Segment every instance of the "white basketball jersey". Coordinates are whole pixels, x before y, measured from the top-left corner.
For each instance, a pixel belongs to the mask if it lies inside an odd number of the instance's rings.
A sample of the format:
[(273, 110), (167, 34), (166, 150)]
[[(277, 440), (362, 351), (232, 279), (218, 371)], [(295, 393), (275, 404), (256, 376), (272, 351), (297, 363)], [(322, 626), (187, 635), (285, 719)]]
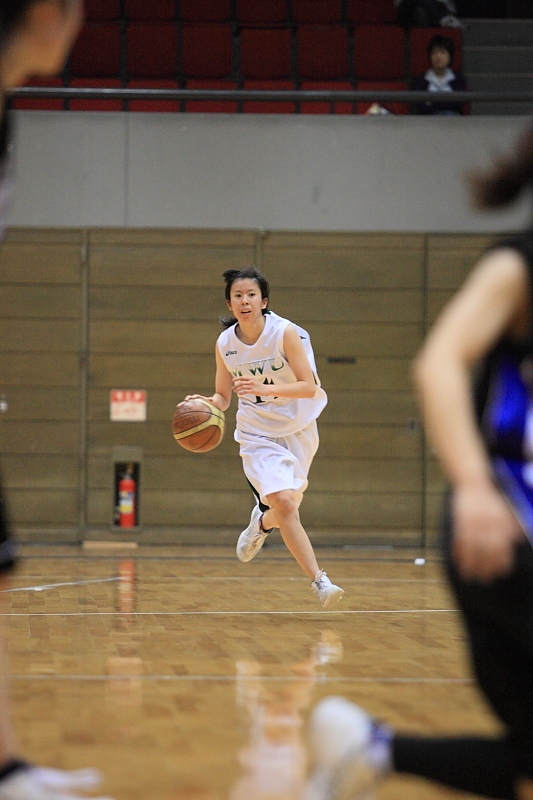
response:
[(320, 385), (309, 335), (305, 330), (268, 310), (265, 315), (265, 326), (258, 340), (252, 345), (247, 345), (237, 337), (234, 325), (223, 332), (218, 339), (219, 351), (228, 370), (234, 376), (253, 376), (266, 384), (286, 384), (295, 382), (296, 378), (290, 367), (284, 352), (283, 340), (286, 326), (292, 323), (300, 336), (317, 385), (317, 390), (312, 398), (280, 398), (265, 396), (244, 395), (238, 398), (237, 429), (250, 433), (261, 433), (275, 438), (295, 433), (305, 428), (318, 417), (327, 403), (327, 395)]

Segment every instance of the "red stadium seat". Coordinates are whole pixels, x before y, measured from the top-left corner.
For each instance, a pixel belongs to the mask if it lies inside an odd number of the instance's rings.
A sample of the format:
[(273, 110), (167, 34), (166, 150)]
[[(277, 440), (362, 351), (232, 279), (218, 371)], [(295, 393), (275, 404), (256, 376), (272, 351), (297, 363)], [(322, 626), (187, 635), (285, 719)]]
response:
[[(75, 98), (69, 101), (69, 109), (75, 111), (122, 111), (122, 100), (90, 99)], [(117, 79), (111, 79), (83, 78), (81, 79), (73, 79), (70, 83), (70, 87), (89, 88), (121, 88), (121, 81)]]
[(319, 80), (329, 80), (346, 78), (348, 74), (348, 32), (345, 26), (300, 27), (297, 31), (298, 71), (298, 77)]
[(188, 25), (182, 27), (182, 73), (189, 78), (225, 78), (231, 76), (233, 64), (232, 33), (231, 25), (218, 24), (210, 25)]
[[(303, 101), (300, 105), (300, 112), (303, 114), (328, 114), (332, 113), (339, 114), (350, 114), (354, 113), (354, 104), (351, 102), (338, 102), (310, 101)], [(353, 90), (353, 86), (347, 82), (319, 81), (304, 81), (301, 85), (301, 90), (335, 90), (340, 91)]]
[(230, 0), (180, 0), (179, 7), (179, 19), (183, 22), (195, 22), (199, 23), (212, 22), (228, 22), (231, 18), (231, 4)]
[(342, 22), (342, 0), (292, 0), (292, 20), (298, 24), (333, 24)]
[(176, 16), (176, 4), (175, 0), (125, 0), (125, 15), (127, 20), (153, 22), (174, 20)]
[(357, 25), (362, 24), (380, 24), (395, 23), (396, 15), (393, 2), (390, 0), (347, 0), (347, 15), (349, 22)]
[(92, 22), (115, 21), (120, 19), (120, 0), (85, 0), (84, 5), (85, 18), (87, 22)]
[(72, 75), (78, 77), (118, 77), (120, 73), (120, 26), (114, 23), (100, 24), (89, 24), (85, 25), (73, 48), (70, 58), (70, 67)]
[(241, 31), (240, 49), (241, 61), (241, 75), (247, 79), (283, 79), (291, 76), (291, 35), (289, 30), (266, 28), (256, 29), (248, 28)]
[(390, 25), (361, 25), (354, 28), (355, 74), (357, 78), (376, 80), (386, 80), (403, 79), (405, 75), (405, 49), (404, 32), (402, 28)]
[[(238, 101), (204, 100), (189, 100), (185, 102), (185, 109), (187, 112), (222, 113), (236, 113), (238, 110)], [(186, 82), (186, 88), (195, 89), (237, 89), (235, 82), (229, 81), (191, 80)]]
[[(381, 91), (408, 90), (408, 84), (404, 81), (358, 81), (357, 90), (366, 91), (376, 90)], [(387, 109), (390, 113), (398, 115), (404, 115), (409, 114), (409, 104), (400, 102), (386, 102), (388, 103), (379, 102), (379, 104)], [(365, 103), (357, 103), (357, 114), (366, 114), (372, 103), (368, 102)]]
[(177, 29), (172, 23), (131, 23), (127, 29), (127, 72), (130, 77), (151, 78), (176, 78), (178, 71), (178, 52)]
[(427, 53), (427, 47), (431, 39), (436, 35), (442, 35), (452, 40), (456, 47), (453, 63), (453, 67), (461, 72), (462, 60), (462, 34), (459, 29), (451, 28), (423, 28), (411, 30), (409, 39), (410, 55), (410, 76), (415, 77), (425, 73), (429, 67), (429, 61)]
[[(280, 114), (295, 113), (296, 109), (295, 103), (282, 101), (243, 101), (243, 111), (246, 113), (263, 113)], [(252, 80), (243, 82), (243, 89), (277, 90), (293, 90), (295, 87), (291, 81), (257, 81)]]
[[(12, 98), (11, 105), (13, 109), (35, 110), (62, 110), (64, 107), (64, 100), (59, 98)], [(63, 87), (63, 82), (61, 78), (51, 78), (47, 79), (35, 79), (28, 82), (24, 85), (34, 87)]]
[(264, 0), (237, 0), (236, 9), (236, 14), (237, 20), (240, 24), (249, 25), (267, 25), (286, 24), (288, 17), (287, 0), (269, 0), (269, 3)]
[[(129, 111), (138, 112), (180, 112), (180, 101), (176, 100), (129, 100), (128, 105)], [(127, 88), (166, 89), (179, 89), (179, 83), (174, 80), (153, 80), (147, 79), (145, 80), (133, 80), (128, 82)]]

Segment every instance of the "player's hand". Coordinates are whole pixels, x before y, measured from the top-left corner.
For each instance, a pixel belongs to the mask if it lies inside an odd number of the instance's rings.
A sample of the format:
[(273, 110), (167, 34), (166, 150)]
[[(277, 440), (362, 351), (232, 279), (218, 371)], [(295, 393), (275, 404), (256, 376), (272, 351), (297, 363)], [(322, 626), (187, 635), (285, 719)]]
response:
[[(213, 397), (207, 397), (197, 394), (192, 394), (186, 396), (183, 402), (188, 402), (186, 401), (197, 399), (206, 401), (212, 404), (213, 404)], [(183, 403), (178, 403), (177, 406), (179, 406)]]
[(239, 396), (246, 395), (265, 396), (269, 393), (267, 389), (267, 384), (252, 378), (244, 377), (233, 378), (233, 392)]
[(518, 521), (504, 497), (488, 479), (485, 483), (455, 487), (452, 500), (453, 541), (452, 555), (459, 571), (463, 578), (488, 583), (497, 578), (504, 577), (512, 570), (514, 559), (514, 546), (525, 536)]

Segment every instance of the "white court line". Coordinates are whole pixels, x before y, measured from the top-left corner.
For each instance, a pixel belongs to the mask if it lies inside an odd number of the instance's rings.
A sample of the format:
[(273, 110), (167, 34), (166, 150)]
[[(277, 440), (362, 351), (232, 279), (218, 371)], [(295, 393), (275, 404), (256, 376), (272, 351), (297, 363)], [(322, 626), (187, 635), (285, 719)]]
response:
[(122, 580), (118, 576), (116, 577), (66, 582), (50, 584), (12, 588), (0, 591), (0, 593), (9, 593), (21, 591), (41, 591), (54, 588), (68, 586), (73, 586), (116, 581)]
[[(173, 577), (168, 577), (159, 578), (155, 576), (146, 576), (142, 575), (140, 579), (143, 584), (154, 583), (160, 584), (171, 583), (175, 583), (178, 581), (185, 581), (189, 582), (194, 580), (203, 581), (246, 581), (253, 580), (254, 582), (267, 581), (271, 583), (278, 581), (283, 583), (290, 581), (307, 582), (309, 578), (292, 576), (276, 578), (258, 576), (207, 576), (203, 577), (199, 576), (191, 576), (177, 575)], [(344, 583), (350, 582), (363, 583), (412, 583), (416, 584), (433, 583), (443, 583), (441, 579), (433, 578), (408, 579), (380, 578), (336, 577), (336, 579)], [(102, 580), (116, 580), (119, 578), (110, 578), (106, 579), (99, 579), (73, 582), (72, 585), (95, 582)], [(29, 575), (25, 578), (41, 579), (46, 578), (50, 580), (56, 579), (56, 576)], [(69, 584), (58, 583), (57, 585), (71, 585)], [(49, 586), (54, 586), (50, 582)]]
[[(74, 680), (99, 682), (104, 681), (132, 681), (130, 680), (179, 682), (188, 681), (248, 681), (299, 682), (306, 681), (310, 679), (294, 676), (237, 676), (196, 675), (190, 676), (172, 675), (57, 675), (41, 674), (43, 675), (10, 675), (9, 680), (52, 680), (67, 681)], [(312, 679), (317, 683), (331, 683), (335, 682), (352, 683), (381, 683), (404, 684), (471, 684), (475, 681), (470, 678), (410, 678), (366, 677), (350, 677), (316, 676)]]
[(174, 611), (166, 611), (122, 612), (118, 611), (106, 612), (24, 612), (2, 613), (0, 616), (10, 617), (15, 616), (144, 616), (196, 616), (200, 615), (207, 616), (213, 615), (228, 616), (257, 615), (311, 615), (315, 616), (334, 615), (379, 614), (415, 614), (438, 613), (452, 613), (457, 609), (406, 609), (404, 610), (360, 610), (326, 611), (322, 610), (308, 611)]

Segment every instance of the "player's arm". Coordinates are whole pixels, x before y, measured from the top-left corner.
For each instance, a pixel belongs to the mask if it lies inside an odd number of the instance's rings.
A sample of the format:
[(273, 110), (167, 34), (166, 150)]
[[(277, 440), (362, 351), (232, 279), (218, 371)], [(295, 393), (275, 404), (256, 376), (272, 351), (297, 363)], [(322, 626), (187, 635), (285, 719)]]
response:
[(295, 382), (288, 384), (265, 384), (258, 380), (251, 378), (240, 377), (233, 380), (234, 390), (237, 394), (251, 394), (259, 396), (269, 396), (289, 398), (310, 398), (314, 396), (317, 388), (314, 378), (313, 372), (299, 335), (293, 325), (287, 325), (284, 334), (283, 345), (286, 358), (296, 378)]
[(527, 271), (523, 260), (515, 250), (495, 250), (483, 258), (463, 287), (441, 314), (414, 363), (413, 372), (427, 431), (444, 470), (453, 485), (454, 555), (461, 571), (465, 577), (489, 580), (508, 571), (512, 565), (514, 543), (521, 534), (515, 517), (493, 482), (488, 454), (476, 423), (470, 375), (471, 366), (486, 354), (504, 331), (516, 331), (528, 305), (529, 291)]
[(232, 393), (232, 377), (225, 364), (219, 351), (218, 343), (215, 348), (216, 367), (215, 390), (213, 396), (207, 397), (196, 394), (188, 395), (185, 400), (196, 399), (202, 399), (206, 400), (222, 411), (225, 411), (230, 405)]

